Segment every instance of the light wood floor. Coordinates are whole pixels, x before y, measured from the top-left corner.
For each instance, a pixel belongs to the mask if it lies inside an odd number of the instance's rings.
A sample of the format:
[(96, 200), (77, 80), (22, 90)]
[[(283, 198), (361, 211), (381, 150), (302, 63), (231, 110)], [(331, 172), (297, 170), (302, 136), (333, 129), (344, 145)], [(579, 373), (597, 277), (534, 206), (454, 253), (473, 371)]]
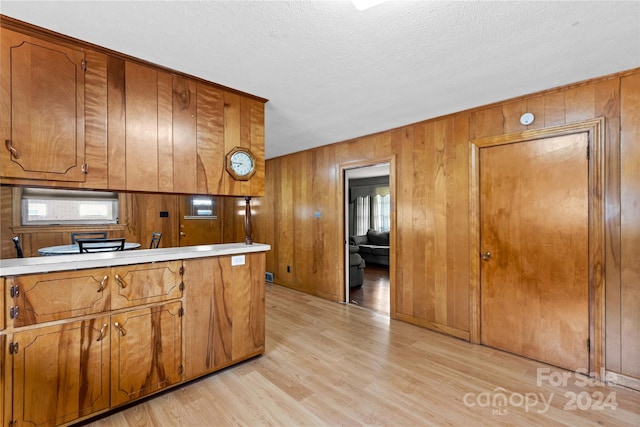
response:
[(389, 315), (390, 311), (390, 296), (389, 269), (388, 267), (372, 265), (367, 265), (364, 270), (364, 276), (363, 285), (357, 288), (350, 288), (349, 302), (368, 309), (376, 311), (383, 314)]
[[(352, 305), (334, 303), (272, 284), (267, 284), (266, 301), (266, 353), (262, 356), (163, 394), (130, 408), (94, 422), (92, 426), (339, 426), (379, 425), (390, 426), (603, 426), (640, 426), (640, 393), (622, 387), (598, 385), (585, 386), (576, 374), (489, 348), (472, 344), (391, 319), (384, 315)], [(538, 386), (537, 369), (547, 369)], [(563, 374), (567, 376), (564, 386), (559, 379)], [(547, 408), (541, 399), (551, 403)]]

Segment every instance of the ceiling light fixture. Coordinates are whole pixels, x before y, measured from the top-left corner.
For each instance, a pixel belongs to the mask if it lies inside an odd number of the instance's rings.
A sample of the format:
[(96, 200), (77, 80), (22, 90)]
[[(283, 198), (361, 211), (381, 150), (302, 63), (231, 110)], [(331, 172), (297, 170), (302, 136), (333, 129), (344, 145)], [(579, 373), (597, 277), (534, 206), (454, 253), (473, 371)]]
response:
[(375, 6), (382, 3), (387, 0), (352, 0), (353, 5), (356, 9), (361, 11)]

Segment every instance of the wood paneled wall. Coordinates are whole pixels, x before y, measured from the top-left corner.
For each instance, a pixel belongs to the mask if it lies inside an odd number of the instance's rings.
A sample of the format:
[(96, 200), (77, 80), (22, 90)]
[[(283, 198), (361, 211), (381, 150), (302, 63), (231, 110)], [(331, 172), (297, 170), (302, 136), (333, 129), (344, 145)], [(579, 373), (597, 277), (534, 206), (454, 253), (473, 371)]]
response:
[[(607, 282), (607, 334), (613, 337), (607, 347), (607, 366), (611, 369), (640, 379), (640, 284), (640, 73), (621, 78), (621, 106), (620, 175), (621, 179), (620, 198), (620, 219), (619, 232), (612, 244), (620, 242), (619, 252), (613, 252), (611, 256), (619, 255), (619, 267), (614, 263), (611, 283)], [(614, 204), (611, 216), (617, 215)], [(616, 231), (618, 223), (611, 221)]]
[[(272, 245), (272, 250), (267, 253), (267, 270), (274, 273), (276, 283), (336, 301), (344, 299), (344, 283), (343, 168), (393, 158), (391, 185), (394, 222), (391, 237), (392, 317), (437, 330), (469, 340), (471, 307), (469, 287), (470, 262), (469, 247), (469, 141), (474, 139), (579, 122), (604, 116), (606, 125), (605, 158), (606, 294), (606, 369), (640, 379), (640, 338), (636, 332), (640, 327), (640, 262), (637, 255), (640, 249), (640, 68), (438, 118), (392, 130), (268, 160), (266, 164), (265, 196), (256, 209), (255, 240)], [(528, 127), (521, 125), (518, 118), (525, 112), (535, 113), (536, 121)]]

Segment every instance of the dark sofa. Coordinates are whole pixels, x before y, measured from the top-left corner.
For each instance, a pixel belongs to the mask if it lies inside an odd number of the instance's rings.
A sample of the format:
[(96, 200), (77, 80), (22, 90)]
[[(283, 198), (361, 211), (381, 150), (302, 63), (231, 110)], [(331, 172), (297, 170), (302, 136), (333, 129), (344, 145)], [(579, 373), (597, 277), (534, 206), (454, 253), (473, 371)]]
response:
[(366, 235), (358, 235), (350, 236), (349, 244), (358, 246), (358, 252), (367, 264), (375, 264), (389, 266), (389, 232), (381, 232), (371, 229), (369, 229)]
[(364, 277), (364, 269), (366, 264), (362, 257), (358, 253), (359, 247), (354, 245), (349, 245), (349, 288), (355, 288), (363, 285)]

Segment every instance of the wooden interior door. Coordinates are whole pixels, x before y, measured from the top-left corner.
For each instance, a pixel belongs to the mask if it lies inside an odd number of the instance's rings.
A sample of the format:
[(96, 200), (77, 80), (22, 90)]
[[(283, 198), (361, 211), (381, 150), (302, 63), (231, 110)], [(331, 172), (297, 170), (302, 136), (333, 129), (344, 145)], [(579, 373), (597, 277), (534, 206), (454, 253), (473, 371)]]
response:
[(588, 340), (589, 336), (588, 227), (588, 133), (575, 134), (489, 147), (480, 149), (481, 293), (481, 340), (483, 344), (571, 370), (589, 367)]
[[(180, 207), (180, 224), (179, 243), (180, 247), (187, 246), (223, 243), (222, 232), (222, 221), (217, 213), (209, 217), (195, 215), (194, 208), (194, 196), (181, 196)], [(213, 203), (217, 203), (216, 197), (212, 197)], [(208, 196), (196, 196), (205, 198)]]

